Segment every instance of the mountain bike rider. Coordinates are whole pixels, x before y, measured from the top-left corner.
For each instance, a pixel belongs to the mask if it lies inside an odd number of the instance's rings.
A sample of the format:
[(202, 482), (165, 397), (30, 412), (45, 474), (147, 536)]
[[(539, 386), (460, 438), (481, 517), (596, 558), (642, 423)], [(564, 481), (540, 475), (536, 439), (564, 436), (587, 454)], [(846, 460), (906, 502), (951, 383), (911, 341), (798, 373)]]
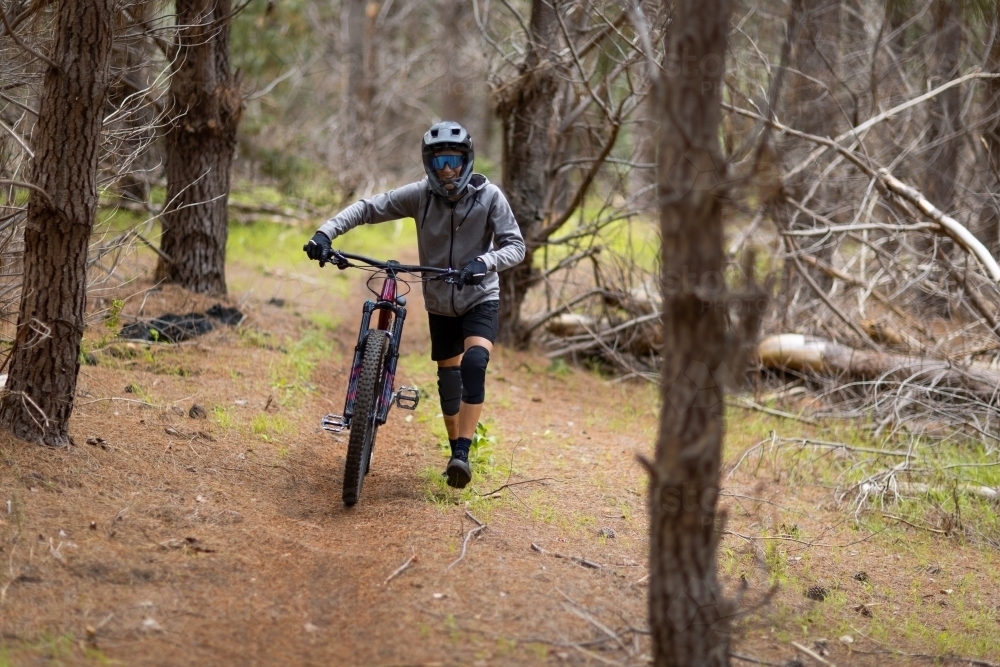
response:
[(310, 259), (324, 261), (331, 257), (331, 241), (359, 224), (373, 224), (410, 217), (416, 221), (420, 265), (461, 269), (457, 285), (436, 281), (422, 283), (431, 337), (431, 358), (438, 363), (438, 387), (442, 411), (451, 447), (451, 456), (446, 471), (449, 486), (463, 489), (472, 479), (467, 456), (485, 399), (485, 373), (498, 329), (499, 283), (497, 273), (521, 263), (525, 253), (524, 241), (509, 205), (501, 190), (480, 174), (473, 172), (474, 152), (472, 140), (466, 129), (458, 123), (446, 121), (435, 124), (423, 136), (421, 152), (426, 179), (356, 202), (323, 224), (304, 248)]

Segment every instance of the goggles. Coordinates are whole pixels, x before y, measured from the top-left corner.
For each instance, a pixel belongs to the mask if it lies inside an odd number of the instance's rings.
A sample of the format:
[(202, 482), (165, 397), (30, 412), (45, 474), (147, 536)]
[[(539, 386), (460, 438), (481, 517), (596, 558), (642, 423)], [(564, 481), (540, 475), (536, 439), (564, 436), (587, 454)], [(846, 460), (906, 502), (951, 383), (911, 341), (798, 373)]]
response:
[(464, 156), (458, 155), (436, 155), (431, 158), (431, 165), (434, 170), (443, 170), (446, 166), (453, 170), (455, 170), (464, 165), (465, 161)]

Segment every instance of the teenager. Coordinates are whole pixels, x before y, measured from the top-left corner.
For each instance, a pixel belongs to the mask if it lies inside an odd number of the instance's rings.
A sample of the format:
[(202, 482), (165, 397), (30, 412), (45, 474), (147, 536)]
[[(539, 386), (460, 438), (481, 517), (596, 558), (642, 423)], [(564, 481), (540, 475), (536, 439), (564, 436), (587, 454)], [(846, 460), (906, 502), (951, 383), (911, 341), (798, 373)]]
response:
[(412, 217), (416, 224), (420, 265), (461, 270), (458, 285), (436, 281), (422, 283), (431, 337), (431, 359), (437, 362), (438, 388), (443, 416), (451, 447), (451, 455), (446, 471), (449, 486), (463, 489), (473, 477), (468, 461), (469, 448), (483, 408), (486, 370), (498, 329), (499, 283), (497, 273), (521, 263), (525, 253), (524, 241), (505, 196), (486, 177), (473, 171), (474, 153), (472, 140), (466, 129), (458, 123), (447, 121), (434, 124), (423, 136), (421, 150), (426, 179), (358, 201), (324, 223), (304, 248), (309, 258), (323, 262), (332, 256), (331, 241), (358, 225), (378, 223)]

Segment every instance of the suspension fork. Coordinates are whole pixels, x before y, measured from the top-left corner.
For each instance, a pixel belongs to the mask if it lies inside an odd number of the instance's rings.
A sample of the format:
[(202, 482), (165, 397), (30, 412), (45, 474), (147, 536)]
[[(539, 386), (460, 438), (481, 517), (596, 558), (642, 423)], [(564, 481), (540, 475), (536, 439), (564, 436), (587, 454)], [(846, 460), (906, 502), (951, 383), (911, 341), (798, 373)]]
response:
[(389, 348), (386, 361), (382, 391), (378, 406), (376, 421), (380, 425), (385, 423), (393, 401), (395, 376), (403, 327), (406, 315), (406, 307), (394, 306), (395, 317), (393, 323), (393, 328), (390, 334)]
[[(344, 422), (349, 428), (353, 417), (364, 347), (367, 338), (373, 312), (379, 310), (377, 328), (389, 332), (389, 348), (383, 373), (383, 388), (377, 404), (376, 421), (380, 425), (385, 423), (392, 400), (394, 379), (399, 353), (399, 343), (406, 314), (405, 307), (396, 305), (396, 281), (394, 272), (390, 272), (383, 285), (378, 302), (369, 300), (365, 302), (352, 364), (344, 411)], [(393, 328), (389, 331), (390, 322)]]

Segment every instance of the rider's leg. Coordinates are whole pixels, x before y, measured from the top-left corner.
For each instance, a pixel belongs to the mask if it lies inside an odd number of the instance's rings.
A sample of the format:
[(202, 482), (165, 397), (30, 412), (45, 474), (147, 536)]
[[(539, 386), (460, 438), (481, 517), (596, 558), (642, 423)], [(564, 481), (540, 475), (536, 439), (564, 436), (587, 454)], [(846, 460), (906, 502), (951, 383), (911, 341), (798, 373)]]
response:
[(465, 351), (461, 361), (461, 369), (463, 384), (463, 394), (458, 417), (458, 438), (472, 440), (482, 412), (485, 395), (485, 379), (486, 369), (493, 346), (492, 342), (487, 338), (479, 336), (471, 336), (466, 338), (464, 343)]
[(438, 365), (438, 386), (443, 418), (451, 446), (453, 451), (459, 430), (459, 415), (462, 392), (460, 364), (463, 352), (463, 334), (461, 318), (444, 316), (428, 313), (428, 320), (431, 342), (431, 357)]
[(461, 400), (463, 390), (460, 363), (463, 356), (459, 355), (438, 362), (438, 388), (441, 401), (442, 414), (449, 440), (454, 444), (460, 433), (460, 422)]

